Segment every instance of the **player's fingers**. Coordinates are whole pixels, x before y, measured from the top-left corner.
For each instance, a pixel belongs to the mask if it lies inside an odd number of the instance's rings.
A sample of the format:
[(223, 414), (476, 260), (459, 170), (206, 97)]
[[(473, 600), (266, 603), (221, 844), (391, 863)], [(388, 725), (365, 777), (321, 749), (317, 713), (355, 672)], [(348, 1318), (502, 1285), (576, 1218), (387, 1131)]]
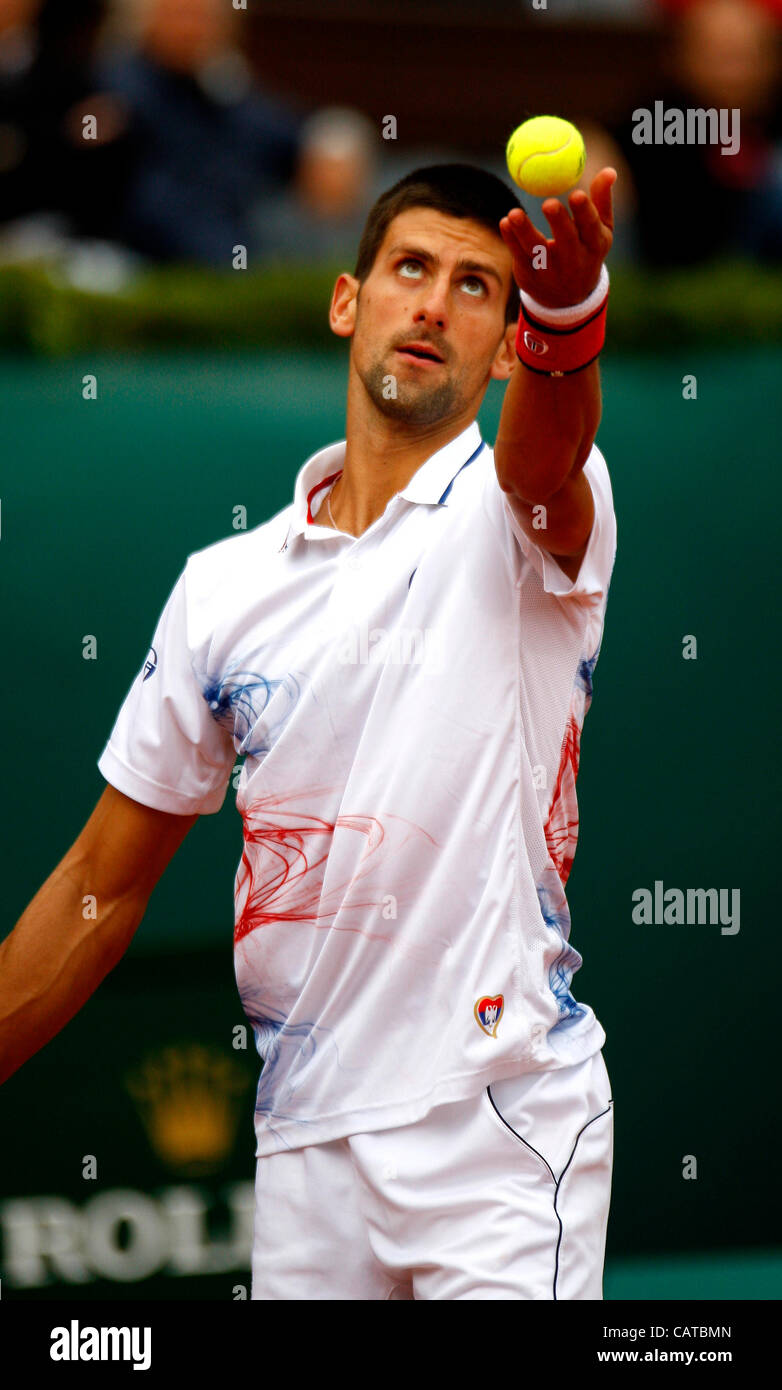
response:
[(575, 224), (581, 241), (587, 249), (597, 254), (602, 254), (604, 249), (604, 240), (605, 230), (597, 209), (592, 201), (580, 190), (570, 196), (570, 206)]
[(521, 209), (513, 209), (511, 214), (500, 222), (500, 231), (510, 250), (522, 254), (529, 259), (533, 256), (536, 248), (547, 243), (547, 238), (539, 232), (526, 214)]
[(592, 199), (602, 223), (609, 231), (613, 232), (614, 224), (612, 193), (612, 188), (618, 177), (616, 169), (609, 167), (597, 173), (592, 183), (590, 191)]
[(548, 199), (542, 206), (542, 210), (551, 227), (553, 236), (560, 250), (569, 252), (575, 249), (578, 238), (575, 224), (571, 218), (567, 210), (558, 200)]

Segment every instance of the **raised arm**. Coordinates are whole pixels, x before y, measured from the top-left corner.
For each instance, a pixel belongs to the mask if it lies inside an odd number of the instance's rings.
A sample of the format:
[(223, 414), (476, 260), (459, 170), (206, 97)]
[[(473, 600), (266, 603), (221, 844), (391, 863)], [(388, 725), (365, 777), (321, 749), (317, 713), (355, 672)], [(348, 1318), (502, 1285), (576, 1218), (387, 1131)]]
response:
[[(47, 1042), (77, 1013), (107, 974), (121, 959), (142, 919), (154, 887), (198, 816), (179, 816), (148, 808), (107, 785), (79, 836), (29, 904), (13, 930), (0, 945), (0, 1084)], [(94, 917), (88, 905), (94, 897)]]
[[(494, 451), (498, 479), (530, 539), (548, 549), (571, 579), (576, 578), (594, 521), (594, 502), (588, 482), (582, 471), (593, 444), (602, 412), (598, 364), (596, 360), (582, 369), (560, 377), (530, 371), (519, 361), (507, 386)], [(568, 198), (573, 217), (557, 199), (547, 199), (542, 208), (555, 235), (547, 240), (521, 210), (515, 209), (500, 222), (500, 231), (513, 256), (515, 282), (542, 305), (559, 310), (584, 301), (597, 285), (603, 261), (611, 245), (613, 223), (611, 189), (616, 176), (614, 169), (604, 169), (592, 181), (591, 196), (578, 189)], [(536, 529), (534, 509), (542, 503), (546, 506), (546, 529)], [(543, 246), (546, 264), (535, 268)]]

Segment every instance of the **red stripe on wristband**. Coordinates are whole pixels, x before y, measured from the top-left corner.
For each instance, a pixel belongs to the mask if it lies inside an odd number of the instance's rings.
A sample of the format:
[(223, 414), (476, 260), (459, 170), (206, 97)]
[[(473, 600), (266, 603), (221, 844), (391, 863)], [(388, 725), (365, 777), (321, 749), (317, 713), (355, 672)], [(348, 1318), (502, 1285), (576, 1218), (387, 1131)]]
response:
[(581, 322), (562, 328), (556, 328), (533, 317), (522, 304), (516, 339), (516, 352), (521, 362), (531, 370), (548, 375), (564, 375), (580, 370), (589, 365), (598, 357), (605, 341), (605, 327), (608, 295), (601, 306)]

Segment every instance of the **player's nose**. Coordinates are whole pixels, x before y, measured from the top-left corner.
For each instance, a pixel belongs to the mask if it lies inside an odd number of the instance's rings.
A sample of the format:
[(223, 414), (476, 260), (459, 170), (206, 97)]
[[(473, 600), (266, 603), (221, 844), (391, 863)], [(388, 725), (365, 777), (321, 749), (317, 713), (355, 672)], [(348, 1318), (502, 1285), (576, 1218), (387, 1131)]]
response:
[(448, 320), (448, 281), (433, 280), (425, 289), (418, 304), (415, 316), (416, 322), (428, 322), (442, 329), (446, 327)]

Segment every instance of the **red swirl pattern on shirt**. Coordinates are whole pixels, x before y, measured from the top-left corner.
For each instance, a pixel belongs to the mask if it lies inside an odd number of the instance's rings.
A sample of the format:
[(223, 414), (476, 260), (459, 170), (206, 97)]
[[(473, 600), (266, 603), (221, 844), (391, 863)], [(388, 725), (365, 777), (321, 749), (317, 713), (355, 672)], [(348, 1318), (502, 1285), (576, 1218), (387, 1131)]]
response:
[(545, 838), (549, 852), (563, 886), (566, 884), (574, 861), (578, 836), (579, 818), (576, 787), (580, 756), (581, 725), (571, 709), (567, 722), (561, 750), (559, 766), (551, 804), (544, 828)]
[[(390, 858), (413, 836), (422, 836), (434, 846), (434, 839), (420, 827), (393, 815), (339, 814), (334, 821), (289, 805), (303, 798), (268, 795), (257, 799), (242, 813), (245, 844), (236, 878), (236, 903), (244, 902), (235, 922), (234, 939), (236, 944), (251, 932), (275, 922), (306, 923), (320, 927), (330, 927), (349, 894), (349, 916), (364, 914), (363, 923), (351, 926), (346, 912), (340, 928), (383, 940), (391, 939), (387, 933), (369, 931), (366, 926), (366, 911), (371, 909), (374, 919), (385, 895), (372, 882), (363, 883), (380, 865), (385, 869)], [(358, 867), (346, 880), (332, 884), (324, 897), (324, 878), (336, 830), (353, 832), (364, 839)], [(316, 805), (321, 796), (314, 794), (310, 800)], [(386, 890), (389, 880), (384, 874)]]

